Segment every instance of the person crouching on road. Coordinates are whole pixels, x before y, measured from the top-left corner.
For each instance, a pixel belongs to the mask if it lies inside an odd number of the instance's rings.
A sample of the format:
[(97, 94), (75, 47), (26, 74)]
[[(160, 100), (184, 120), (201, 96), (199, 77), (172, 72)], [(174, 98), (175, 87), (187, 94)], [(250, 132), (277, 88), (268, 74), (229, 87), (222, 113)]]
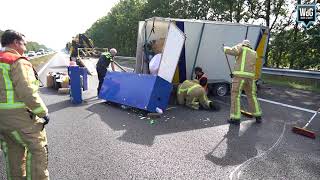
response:
[(182, 105), (186, 105), (186, 106), (196, 110), (198, 110), (201, 108), (209, 110), (219, 110), (219, 106), (214, 104), (211, 100), (209, 100), (203, 87), (200, 85), (198, 80), (185, 80), (183, 83), (178, 86), (177, 93), (178, 104)]
[(24, 35), (13, 30), (6, 30), (1, 37), (1, 45), (5, 48), (0, 53), (0, 128), (0, 132), (2, 136), (1, 147), (5, 157), (7, 174), (7, 180), (11, 179), (15, 180), (26, 179), (49, 180), (48, 163), (48, 156), (46, 132), (43, 126), (49, 122), (48, 110), (38, 92), (39, 82), (37, 75), (27, 57), (22, 56), (26, 49), (26, 43)]
[(205, 90), (207, 94), (208, 92), (208, 80), (207, 76), (203, 71), (201, 67), (195, 67), (195, 72), (196, 78), (199, 82), (199, 83)]
[(104, 78), (107, 72), (107, 69), (109, 66), (111, 62), (111, 65), (112, 71), (116, 71), (115, 70), (113, 62), (113, 59), (116, 54), (117, 54), (117, 50), (115, 48), (111, 48), (109, 52), (103, 52), (100, 57), (96, 65), (96, 68), (98, 75), (99, 84), (97, 89), (97, 93), (99, 96), (100, 90), (101, 89), (104, 79)]
[(256, 123), (261, 123), (262, 119), (261, 118), (262, 114), (258, 100), (257, 100), (255, 79), (255, 70), (257, 57), (257, 53), (252, 48), (249, 40), (244, 40), (243, 42), (231, 48), (229, 47), (224, 47), (224, 53), (231, 55), (236, 56), (236, 61), (233, 73), (231, 96), (231, 101), (230, 118), (227, 122), (234, 124), (240, 124), (241, 114), (240, 109), (241, 105), (240, 103), (241, 93), (243, 89), (247, 97), (249, 106), (249, 110), (256, 118)]

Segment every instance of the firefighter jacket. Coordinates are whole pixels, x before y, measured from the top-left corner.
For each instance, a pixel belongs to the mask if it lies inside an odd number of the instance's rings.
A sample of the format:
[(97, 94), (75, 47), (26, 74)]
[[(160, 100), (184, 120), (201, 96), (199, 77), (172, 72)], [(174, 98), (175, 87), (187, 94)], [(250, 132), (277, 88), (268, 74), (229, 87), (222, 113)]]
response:
[(199, 109), (200, 106), (204, 107), (204, 108), (209, 110), (211, 101), (208, 99), (205, 91), (203, 87), (195, 81), (185, 80), (183, 83), (178, 86), (178, 90), (177, 95), (178, 104), (183, 105), (185, 104), (187, 106), (194, 109)]
[(254, 79), (255, 75), (255, 71), (256, 65), (257, 55), (256, 51), (252, 50), (251, 48), (246, 46), (242, 44), (239, 44), (231, 48), (229, 47), (225, 47), (224, 50), (225, 53), (231, 55), (236, 56), (236, 61), (233, 72), (234, 76), (239, 77)]
[(19, 109), (27, 109), (39, 117), (44, 117), (48, 113), (48, 109), (42, 100), (38, 92), (39, 86), (39, 82), (36, 77), (32, 65), (27, 58), (22, 56), (14, 50), (9, 48), (5, 48), (4, 51), (0, 52), (0, 115), (2, 111), (10, 110)]

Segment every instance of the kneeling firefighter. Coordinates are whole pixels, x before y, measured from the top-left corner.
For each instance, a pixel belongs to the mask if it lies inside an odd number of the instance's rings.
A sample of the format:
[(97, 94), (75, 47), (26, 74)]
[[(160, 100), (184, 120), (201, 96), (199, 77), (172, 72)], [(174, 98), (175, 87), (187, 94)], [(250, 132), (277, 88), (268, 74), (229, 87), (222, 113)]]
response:
[(177, 93), (178, 104), (183, 105), (185, 105), (193, 109), (199, 110), (197, 109), (203, 108), (209, 110), (219, 110), (219, 106), (215, 105), (212, 101), (208, 99), (205, 89), (200, 85), (198, 80), (185, 80), (183, 83), (178, 86)]

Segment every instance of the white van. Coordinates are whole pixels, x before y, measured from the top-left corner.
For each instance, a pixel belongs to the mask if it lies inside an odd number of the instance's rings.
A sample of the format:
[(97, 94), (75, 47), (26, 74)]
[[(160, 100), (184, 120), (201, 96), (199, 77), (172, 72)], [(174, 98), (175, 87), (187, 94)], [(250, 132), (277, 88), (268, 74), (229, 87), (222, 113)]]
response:
[[(231, 79), (226, 57), (222, 49), (223, 44), (230, 46), (236, 45), (246, 39), (250, 40), (251, 44), (258, 54), (258, 59), (256, 67), (256, 80), (259, 80), (261, 76), (261, 70), (265, 60), (265, 54), (269, 37), (269, 31), (268, 27), (258, 25), (220, 22), (212, 21), (164, 18), (157, 17), (153, 17), (139, 22), (136, 57), (136, 62), (135, 73), (148, 73), (148, 60), (146, 60), (146, 54), (148, 54), (144, 48), (144, 46), (153, 41), (163, 38), (167, 38), (169, 24), (173, 22), (185, 35), (186, 39), (181, 52), (179, 61), (176, 70), (172, 83), (177, 84), (182, 82), (187, 79), (194, 79), (194, 69), (197, 65), (201, 67), (208, 77), (209, 89), (210, 92), (216, 95), (225, 96), (230, 88)], [(231, 68), (233, 68), (235, 61), (234, 57), (228, 55)]]

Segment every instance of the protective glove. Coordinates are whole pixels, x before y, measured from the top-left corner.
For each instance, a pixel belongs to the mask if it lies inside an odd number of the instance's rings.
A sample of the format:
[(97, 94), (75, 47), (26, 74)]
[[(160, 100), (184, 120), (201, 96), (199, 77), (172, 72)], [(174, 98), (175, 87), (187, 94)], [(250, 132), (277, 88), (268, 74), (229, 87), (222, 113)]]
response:
[(212, 102), (210, 102), (209, 106), (211, 111), (219, 111), (220, 110), (220, 106), (216, 104), (215, 104)]
[(47, 114), (47, 115), (43, 117), (44, 121), (43, 123), (44, 125), (48, 124), (50, 119), (49, 114)]

